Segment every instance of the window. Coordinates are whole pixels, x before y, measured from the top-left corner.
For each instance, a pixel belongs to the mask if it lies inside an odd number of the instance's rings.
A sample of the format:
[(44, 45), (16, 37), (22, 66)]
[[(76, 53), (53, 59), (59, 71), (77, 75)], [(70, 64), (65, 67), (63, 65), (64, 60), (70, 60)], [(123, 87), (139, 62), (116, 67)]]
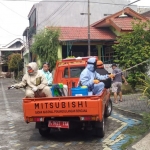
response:
[(2, 65), (2, 72), (8, 72), (8, 66), (6, 65)]
[(102, 59), (105, 64), (109, 64), (113, 62), (114, 51), (111, 46), (105, 46), (104, 48), (104, 52), (103, 50), (104, 54), (101, 59)]
[[(79, 78), (81, 73), (85, 67), (72, 67), (74, 68), (70, 68), (70, 78)], [(68, 72), (68, 68), (65, 68), (64, 73), (64, 78), (68, 78), (69, 76)]]

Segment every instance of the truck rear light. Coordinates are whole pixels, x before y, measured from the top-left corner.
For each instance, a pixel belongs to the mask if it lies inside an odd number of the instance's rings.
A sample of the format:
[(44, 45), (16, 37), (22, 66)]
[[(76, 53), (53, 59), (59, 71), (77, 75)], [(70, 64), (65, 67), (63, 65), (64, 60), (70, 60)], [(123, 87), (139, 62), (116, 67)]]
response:
[(34, 118), (36, 117), (31, 117), (30, 119), (29, 117), (29, 122), (43, 122), (44, 120), (44, 118), (38, 118), (40, 117)]
[(84, 116), (79, 118), (81, 119), (79, 120), (84, 121), (94, 121), (98, 120), (98, 117), (94, 116)]

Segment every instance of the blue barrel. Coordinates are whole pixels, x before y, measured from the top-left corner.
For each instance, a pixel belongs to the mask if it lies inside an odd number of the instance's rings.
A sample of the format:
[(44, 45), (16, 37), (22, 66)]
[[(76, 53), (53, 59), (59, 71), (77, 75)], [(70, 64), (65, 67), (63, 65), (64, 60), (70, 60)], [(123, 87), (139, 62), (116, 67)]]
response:
[(54, 91), (53, 87), (50, 87), (50, 91), (51, 91), (53, 98), (54, 96)]
[(72, 95), (73, 96), (88, 96), (88, 88), (84, 88), (78, 87), (77, 88), (73, 88), (71, 89)]

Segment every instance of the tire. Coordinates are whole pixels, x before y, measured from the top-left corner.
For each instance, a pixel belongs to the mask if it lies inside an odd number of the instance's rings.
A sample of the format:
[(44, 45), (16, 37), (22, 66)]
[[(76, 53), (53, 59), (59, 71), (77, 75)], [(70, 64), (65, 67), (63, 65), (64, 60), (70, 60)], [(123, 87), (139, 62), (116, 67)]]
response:
[(42, 137), (47, 137), (50, 133), (50, 128), (39, 128), (39, 132)]
[(98, 122), (101, 124), (100, 127), (96, 127), (95, 129), (96, 133), (96, 137), (97, 136), (101, 138), (103, 138), (105, 134), (105, 123), (103, 118), (102, 122)]
[(108, 104), (105, 108), (105, 112), (104, 115), (105, 117), (109, 117), (111, 115), (112, 111), (112, 102), (110, 98)]

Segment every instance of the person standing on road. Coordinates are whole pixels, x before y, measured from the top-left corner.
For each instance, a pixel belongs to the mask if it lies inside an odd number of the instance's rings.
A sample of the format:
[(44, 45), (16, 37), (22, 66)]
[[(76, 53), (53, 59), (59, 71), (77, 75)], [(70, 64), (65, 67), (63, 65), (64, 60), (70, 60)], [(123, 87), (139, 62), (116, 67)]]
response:
[(43, 68), (41, 70), (42, 73), (45, 77), (48, 83), (48, 86), (52, 86), (53, 78), (51, 73), (49, 72), (50, 66), (46, 61), (44, 64), (43, 62)]
[(22, 80), (19, 84), (11, 85), (11, 87), (19, 88), (23, 88), (24, 87), (26, 89), (25, 94), (26, 98), (43, 97), (52, 97), (49, 87), (47, 85), (47, 81), (45, 77), (38, 68), (37, 63), (33, 62), (32, 62), (27, 65), (27, 73), (23, 76)]
[(117, 95), (118, 97), (118, 94), (120, 98), (119, 101), (122, 102), (122, 89), (121, 91), (122, 83), (122, 78), (127, 86), (127, 84), (128, 84), (125, 78), (122, 73), (122, 70), (118, 68), (116, 64), (114, 64), (116, 63), (112, 64), (112, 68), (113, 70), (112, 74), (116, 75), (115, 76), (112, 83), (112, 91), (114, 94), (114, 102), (117, 103), (118, 103)]

